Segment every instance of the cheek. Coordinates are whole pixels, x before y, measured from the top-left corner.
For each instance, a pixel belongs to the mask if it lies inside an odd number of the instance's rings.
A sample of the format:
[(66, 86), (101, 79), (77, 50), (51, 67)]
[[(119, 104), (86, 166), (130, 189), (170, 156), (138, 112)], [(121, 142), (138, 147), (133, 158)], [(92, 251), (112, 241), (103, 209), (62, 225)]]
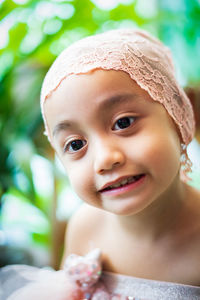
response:
[(178, 138), (171, 135), (161, 135), (149, 133), (149, 135), (141, 136), (133, 143), (131, 148), (135, 153), (135, 161), (141, 163), (139, 164), (145, 168), (148, 168), (152, 174), (156, 173), (160, 175), (167, 174), (165, 173), (171, 174), (178, 171), (180, 167), (180, 143)]
[(65, 168), (71, 185), (73, 189), (80, 198), (85, 199), (91, 190), (92, 188), (92, 183), (93, 183), (92, 179), (90, 175), (91, 175), (89, 171), (87, 171), (87, 175), (84, 174), (86, 174), (84, 166), (79, 162), (79, 163), (74, 162), (72, 167), (69, 163), (68, 163), (66, 168)]

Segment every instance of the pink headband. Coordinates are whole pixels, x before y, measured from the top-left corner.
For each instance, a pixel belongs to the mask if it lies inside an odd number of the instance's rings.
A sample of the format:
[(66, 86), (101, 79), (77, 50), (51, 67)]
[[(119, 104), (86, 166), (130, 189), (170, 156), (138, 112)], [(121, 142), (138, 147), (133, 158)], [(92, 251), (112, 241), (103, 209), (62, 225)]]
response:
[(131, 29), (118, 29), (85, 38), (73, 44), (62, 52), (55, 61), (49, 70), (44, 80), (41, 93), (41, 106), (47, 137), (49, 134), (44, 112), (44, 102), (59, 86), (62, 81), (68, 76), (72, 74), (83, 74), (95, 69), (116, 70), (126, 71), (132, 79), (135, 80), (140, 87), (148, 92), (152, 99), (161, 103), (165, 108), (176, 124), (180, 131), (184, 145), (186, 145), (191, 141), (194, 135), (195, 126), (193, 110), (189, 100), (182, 88), (178, 84), (175, 78), (173, 63), (169, 49), (156, 39), (152, 37), (144, 31)]

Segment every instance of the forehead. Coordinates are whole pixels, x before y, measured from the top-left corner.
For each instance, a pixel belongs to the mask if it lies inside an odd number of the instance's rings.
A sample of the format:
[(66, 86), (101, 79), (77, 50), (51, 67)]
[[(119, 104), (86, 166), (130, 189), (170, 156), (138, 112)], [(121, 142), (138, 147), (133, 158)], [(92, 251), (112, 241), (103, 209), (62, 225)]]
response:
[(76, 128), (76, 124), (83, 124), (90, 118), (92, 122), (96, 122), (100, 119), (107, 118), (113, 113), (118, 110), (132, 109), (139, 113), (151, 112), (156, 115), (156, 111), (161, 110), (163, 114), (168, 114), (161, 104), (153, 100), (146, 91), (141, 88), (128, 74), (122, 71), (117, 71), (111, 70), (107, 71), (103, 70), (97, 70), (84, 74), (70, 76), (63, 80), (60, 85), (45, 102), (44, 111), (46, 118), (48, 127), (51, 135), (61, 129), (65, 129), (71, 127)]
[(63, 80), (59, 86), (45, 102), (44, 104), (45, 112), (46, 117), (48, 118), (48, 114), (49, 108), (59, 106), (63, 106), (64, 109), (68, 108), (72, 112), (73, 107), (77, 103), (81, 106), (86, 108), (91, 108), (91, 103), (98, 105), (102, 102), (102, 99), (106, 99), (115, 98), (116, 95), (122, 95), (131, 94), (135, 96), (134, 98), (144, 98), (154, 102), (151, 98), (148, 93), (139, 87), (134, 80), (132, 80), (128, 74), (122, 71), (106, 70), (96, 70), (90, 72), (86, 74), (74, 75), (69, 76)]

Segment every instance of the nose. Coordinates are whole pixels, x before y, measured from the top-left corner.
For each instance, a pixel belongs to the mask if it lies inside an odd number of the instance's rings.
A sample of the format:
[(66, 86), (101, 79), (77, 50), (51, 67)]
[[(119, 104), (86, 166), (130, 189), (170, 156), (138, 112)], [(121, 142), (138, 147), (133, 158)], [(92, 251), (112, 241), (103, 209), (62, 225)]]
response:
[(95, 155), (94, 168), (96, 173), (98, 174), (102, 174), (107, 171), (110, 171), (115, 168), (124, 164), (125, 160), (125, 156), (123, 152), (119, 147), (114, 144), (104, 142), (104, 143), (101, 142), (100, 146), (99, 143), (97, 147), (95, 150)]

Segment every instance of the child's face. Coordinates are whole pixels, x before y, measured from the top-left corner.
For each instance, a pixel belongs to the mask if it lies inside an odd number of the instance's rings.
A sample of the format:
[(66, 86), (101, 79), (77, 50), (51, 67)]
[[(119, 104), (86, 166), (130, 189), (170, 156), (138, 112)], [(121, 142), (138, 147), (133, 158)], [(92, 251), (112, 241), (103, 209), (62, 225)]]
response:
[(45, 113), (50, 133), (50, 138), (53, 145), (68, 174), (72, 186), (81, 199), (92, 205), (120, 215), (130, 215), (141, 211), (155, 200), (160, 197), (169, 195), (179, 179), (180, 157), (180, 140), (174, 124), (161, 104), (152, 100), (148, 93), (142, 89), (125, 73), (121, 71), (109, 71), (98, 70), (85, 74), (71, 76), (64, 80), (59, 87), (45, 103)]

